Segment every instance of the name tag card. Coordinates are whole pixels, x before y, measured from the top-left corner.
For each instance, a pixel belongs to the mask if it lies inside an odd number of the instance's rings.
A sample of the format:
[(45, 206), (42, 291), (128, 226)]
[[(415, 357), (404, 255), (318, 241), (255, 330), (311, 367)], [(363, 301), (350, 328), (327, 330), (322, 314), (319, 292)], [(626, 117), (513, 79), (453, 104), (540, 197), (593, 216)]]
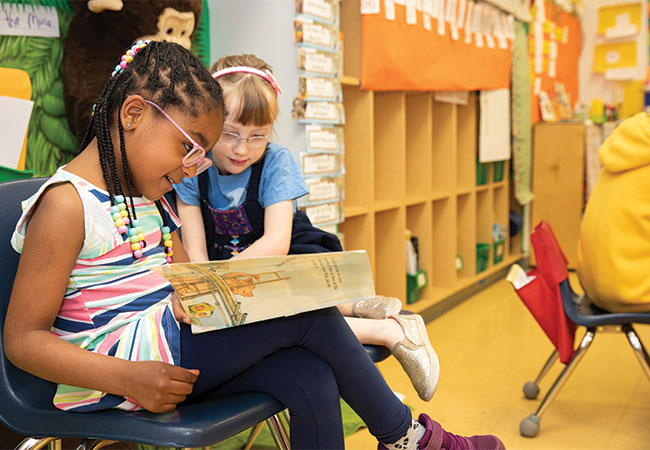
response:
[(0, 35), (21, 36), (45, 37), (60, 38), (60, 33), (58, 16), (55, 8), (51, 7), (33, 6), (19, 6), (15, 4), (10, 4), (6, 1), (0, 5)]

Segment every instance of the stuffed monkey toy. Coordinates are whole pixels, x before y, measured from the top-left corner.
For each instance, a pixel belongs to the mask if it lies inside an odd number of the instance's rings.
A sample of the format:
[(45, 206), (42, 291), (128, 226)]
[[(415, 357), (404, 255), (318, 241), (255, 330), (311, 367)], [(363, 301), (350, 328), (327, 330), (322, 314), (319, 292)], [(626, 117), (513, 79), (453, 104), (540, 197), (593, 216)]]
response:
[(64, 46), (63, 70), (64, 99), (66, 106), (66, 113), (70, 128), (81, 143), (91, 118), (92, 106), (100, 95), (104, 85), (123, 53), (136, 41), (140, 39), (165, 40), (178, 43), (189, 49), (192, 36), (198, 26), (202, 10), (202, 0), (89, 0), (85, 2), (73, 2), (75, 13), (70, 23)]

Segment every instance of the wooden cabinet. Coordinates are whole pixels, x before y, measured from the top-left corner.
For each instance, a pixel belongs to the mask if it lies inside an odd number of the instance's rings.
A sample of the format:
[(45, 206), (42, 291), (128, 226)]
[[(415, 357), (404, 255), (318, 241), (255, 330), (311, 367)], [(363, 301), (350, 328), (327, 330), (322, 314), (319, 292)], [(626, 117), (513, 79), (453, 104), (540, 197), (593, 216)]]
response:
[(534, 126), (533, 189), (535, 196), (532, 205), (532, 227), (542, 220), (546, 220), (551, 226), (569, 262), (569, 268), (575, 268), (577, 263), (577, 249), (583, 208), (585, 128), (582, 123), (539, 123)]

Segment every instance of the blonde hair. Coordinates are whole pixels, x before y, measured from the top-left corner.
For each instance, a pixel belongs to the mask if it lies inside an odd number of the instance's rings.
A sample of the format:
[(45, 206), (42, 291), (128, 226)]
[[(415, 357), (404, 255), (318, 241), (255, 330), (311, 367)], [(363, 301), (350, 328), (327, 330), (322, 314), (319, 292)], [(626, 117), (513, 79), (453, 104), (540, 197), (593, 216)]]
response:
[[(238, 72), (221, 76), (217, 80), (223, 88), (225, 96), (229, 104), (228, 119), (244, 125), (263, 126), (274, 123), (278, 115), (279, 111), (276, 93), (274, 89), (266, 79), (254, 74)], [(230, 55), (217, 60), (210, 68), (211, 73), (230, 67), (241, 66), (251, 67), (262, 70), (272, 71), (271, 67), (264, 61), (254, 55), (245, 54), (243, 55)]]

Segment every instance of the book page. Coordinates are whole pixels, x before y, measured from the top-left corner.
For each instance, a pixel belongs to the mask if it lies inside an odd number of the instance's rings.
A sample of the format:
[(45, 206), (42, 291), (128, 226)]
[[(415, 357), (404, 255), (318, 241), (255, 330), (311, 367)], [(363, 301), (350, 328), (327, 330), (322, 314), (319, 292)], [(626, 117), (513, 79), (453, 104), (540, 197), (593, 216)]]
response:
[(169, 280), (174, 287), (186, 312), (192, 321), (192, 332), (198, 333), (231, 327), (273, 318), (287, 316), (371, 297), (375, 295), (370, 265), (366, 251), (339, 252), (265, 257), (197, 263), (177, 263), (160, 266), (154, 270)]

